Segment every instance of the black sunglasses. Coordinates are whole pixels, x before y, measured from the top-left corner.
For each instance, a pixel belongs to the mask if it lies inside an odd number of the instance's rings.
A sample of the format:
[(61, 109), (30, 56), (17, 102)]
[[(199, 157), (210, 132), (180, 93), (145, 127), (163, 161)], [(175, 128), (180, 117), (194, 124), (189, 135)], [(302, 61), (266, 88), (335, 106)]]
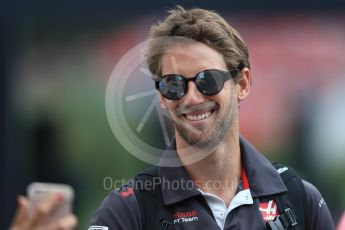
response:
[(178, 74), (168, 74), (161, 77), (161, 79), (155, 81), (155, 85), (157, 90), (166, 98), (172, 100), (178, 100), (182, 98), (187, 93), (188, 89), (188, 82), (193, 80), (197, 88), (202, 94), (209, 96), (214, 95), (218, 93), (223, 89), (225, 81), (230, 79), (236, 77), (240, 70), (236, 68), (226, 71), (216, 69), (212, 69), (206, 70), (199, 72), (196, 76), (192, 78), (188, 78)]

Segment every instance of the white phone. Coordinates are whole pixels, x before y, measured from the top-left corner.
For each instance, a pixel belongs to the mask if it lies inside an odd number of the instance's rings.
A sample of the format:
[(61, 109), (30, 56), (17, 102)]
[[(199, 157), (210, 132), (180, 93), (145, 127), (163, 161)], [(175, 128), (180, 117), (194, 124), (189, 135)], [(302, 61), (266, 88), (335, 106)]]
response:
[(45, 222), (47, 223), (55, 220), (67, 215), (67, 214), (71, 213), (72, 209), (72, 205), (74, 198), (74, 191), (72, 187), (68, 185), (64, 184), (46, 183), (36, 182), (32, 182), (34, 183), (29, 184), (27, 188), (27, 195), (29, 199), (30, 203), (30, 210), (33, 210), (37, 205), (37, 204), (48, 196), (57, 193), (61, 194), (63, 197), (62, 203), (55, 212), (46, 218)]

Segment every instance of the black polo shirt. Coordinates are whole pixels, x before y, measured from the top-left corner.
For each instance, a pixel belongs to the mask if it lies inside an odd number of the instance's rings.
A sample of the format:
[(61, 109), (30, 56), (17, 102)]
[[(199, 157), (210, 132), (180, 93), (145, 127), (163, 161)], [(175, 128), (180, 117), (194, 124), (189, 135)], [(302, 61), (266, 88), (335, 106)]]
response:
[[(251, 202), (245, 201), (245, 196), (238, 198), (238, 204), (227, 214), (223, 229), (229, 229), (262, 230), (266, 229), (265, 222), (269, 220), (278, 214), (276, 207), (273, 200), (263, 199), (266, 197), (272, 197), (273, 195), (287, 191), (286, 187), (279, 174), (283, 172), (289, 168), (284, 168), (277, 171), (267, 159), (255, 149), (252, 145), (242, 138), (240, 141), (242, 164), (248, 181), (250, 198)], [(163, 204), (173, 207), (173, 219), (174, 224), (167, 229), (220, 229), (213, 214), (208, 207), (205, 207), (205, 202), (201, 202), (200, 197), (206, 198), (198, 188), (186, 189), (178, 185), (175, 189), (161, 188)], [(107, 196), (92, 218), (89, 230), (142, 229), (142, 223), (140, 210), (130, 182), (118, 190), (114, 190)], [(306, 193), (307, 203), (306, 211), (307, 209), (306, 223), (307, 229), (320, 230), (330, 230), (335, 229), (333, 221), (328, 208), (319, 191), (310, 183), (303, 181)], [(191, 181), (184, 167), (159, 167), (158, 172), (159, 177), (167, 181)], [(234, 198), (244, 189), (240, 185)]]

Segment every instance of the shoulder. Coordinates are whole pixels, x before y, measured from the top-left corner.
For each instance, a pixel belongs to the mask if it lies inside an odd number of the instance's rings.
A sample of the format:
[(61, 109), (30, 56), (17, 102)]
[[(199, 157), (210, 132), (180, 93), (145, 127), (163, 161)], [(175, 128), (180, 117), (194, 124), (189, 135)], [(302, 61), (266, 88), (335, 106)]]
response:
[(306, 213), (306, 224), (309, 228), (310, 229), (317, 229), (315, 230), (322, 229), (335, 229), (334, 223), (332, 217), (325, 201), (318, 189), (312, 184), (304, 180), (302, 180), (305, 189), (306, 197), (306, 202), (307, 206), (305, 211)]
[(130, 181), (119, 189), (111, 191), (108, 195), (103, 201), (100, 207), (96, 211), (92, 217), (90, 227), (89, 229), (93, 229), (92, 226), (102, 226), (107, 227), (110, 229), (141, 229), (141, 224), (140, 211), (139, 207), (134, 191), (133, 185), (133, 181)]

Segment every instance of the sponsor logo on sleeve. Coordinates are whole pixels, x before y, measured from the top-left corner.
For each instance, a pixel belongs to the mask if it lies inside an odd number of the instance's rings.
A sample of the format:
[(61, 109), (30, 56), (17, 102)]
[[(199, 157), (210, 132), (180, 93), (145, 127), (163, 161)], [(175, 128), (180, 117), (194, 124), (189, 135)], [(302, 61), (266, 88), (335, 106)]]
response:
[(324, 199), (322, 198), (320, 199), (318, 204), (320, 208), (323, 206), (327, 206), (327, 205)]

